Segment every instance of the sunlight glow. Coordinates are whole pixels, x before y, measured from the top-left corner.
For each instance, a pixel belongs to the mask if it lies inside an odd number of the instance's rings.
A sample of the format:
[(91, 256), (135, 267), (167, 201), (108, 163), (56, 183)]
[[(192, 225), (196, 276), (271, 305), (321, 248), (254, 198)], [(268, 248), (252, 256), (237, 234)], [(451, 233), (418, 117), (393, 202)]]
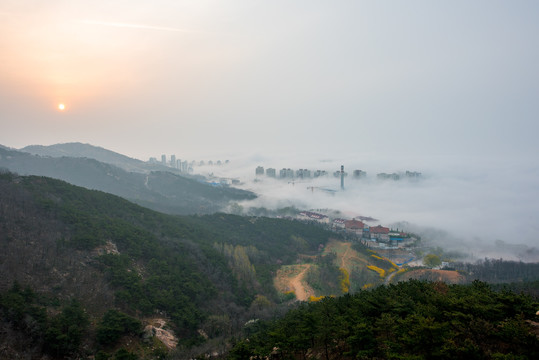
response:
[(58, 110), (62, 111), (65, 110), (65, 105), (63, 103), (59, 103), (61, 104), (58, 104)]
[(151, 26), (152, 25), (136, 24), (123, 23), (113, 22), (107, 22), (87, 20), (80, 21), (85, 24), (96, 25), (125, 28), (142, 29), (155, 30), (162, 31), (183, 32), (188, 33), (191, 31), (183, 29), (171, 27)]

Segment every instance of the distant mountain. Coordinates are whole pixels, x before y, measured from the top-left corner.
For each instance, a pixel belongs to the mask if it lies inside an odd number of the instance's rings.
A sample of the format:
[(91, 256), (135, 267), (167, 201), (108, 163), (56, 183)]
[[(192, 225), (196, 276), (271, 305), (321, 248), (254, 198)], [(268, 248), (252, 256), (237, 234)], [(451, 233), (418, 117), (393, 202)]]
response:
[(44, 157), (69, 157), (94, 159), (101, 162), (114, 165), (128, 171), (144, 172), (158, 170), (172, 170), (160, 164), (150, 164), (137, 159), (134, 159), (118, 153), (99, 147), (89, 144), (84, 144), (77, 141), (72, 143), (66, 143), (47, 146), (39, 145), (32, 145), (24, 147), (20, 151)]
[[(86, 157), (44, 157), (14, 150), (0, 149), (0, 166), (22, 175), (34, 175), (45, 176), (63, 180), (75, 185), (103, 191), (120, 196), (152, 209), (173, 214), (205, 214), (219, 211), (228, 206), (229, 202), (255, 198), (255, 194), (234, 188), (220, 187), (214, 187), (191, 178), (183, 177), (166, 171), (138, 172), (130, 172), (116, 166)], [(130, 159), (135, 162), (139, 160)]]

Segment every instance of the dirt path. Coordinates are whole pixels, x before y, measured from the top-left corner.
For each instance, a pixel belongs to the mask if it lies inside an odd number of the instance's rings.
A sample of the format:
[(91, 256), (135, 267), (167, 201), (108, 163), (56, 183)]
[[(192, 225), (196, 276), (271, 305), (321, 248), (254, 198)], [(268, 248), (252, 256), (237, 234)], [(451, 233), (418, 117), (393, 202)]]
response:
[(343, 245), (347, 248), (346, 249), (341, 259), (341, 268), (345, 268), (347, 271), (351, 271), (350, 270), (347, 265), (349, 260), (350, 260), (350, 256), (347, 254), (350, 252), (351, 248), (351, 243), (346, 243)]
[(290, 285), (293, 289), (296, 296), (297, 300), (304, 301), (308, 300), (309, 296), (313, 293), (311, 289), (306, 289), (302, 282), (304, 276), (306, 272), (310, 269), (311, 265), (312, 264), (306, 264), (303, 269), (300, 273), (290, 280)]
[(387, 276), (386, 277), (384, 283), (385, 285), (389, 285), (394, 276), (397, 274), (397, 271), (395, 271), (391, 273)]

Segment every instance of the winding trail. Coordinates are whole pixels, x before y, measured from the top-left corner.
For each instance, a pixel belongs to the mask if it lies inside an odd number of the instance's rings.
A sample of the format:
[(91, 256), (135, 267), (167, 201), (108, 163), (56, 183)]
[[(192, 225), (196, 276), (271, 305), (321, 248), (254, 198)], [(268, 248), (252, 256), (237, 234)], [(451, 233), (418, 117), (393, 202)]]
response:
[(345, 251), (341, 259), (341, 268), (345, 268), (348, 271), (350, 271), (346, 265), (347, 261), (349, 260), (347, 257), (348, 254), (351, 248), (351, 244), (349, 243), (345, 243), (346, 250)]
[(313, 292), (310, 288), (308, 289), (303, 285), (302, 281), (305, 274), (310, 268), (312, 264), (306, 264), (303, 269), (300, 273), (290, 280), (290, 284), (293, 289), (296, 296), (297, 300), (302, 301), (306, 301)]
[(385, 278), (384, 283), (385, 285), (389, 285), (392, 279), (397, 273), (400, 268), (400, 267), (396, 270), (398, 271), (394, 271)]

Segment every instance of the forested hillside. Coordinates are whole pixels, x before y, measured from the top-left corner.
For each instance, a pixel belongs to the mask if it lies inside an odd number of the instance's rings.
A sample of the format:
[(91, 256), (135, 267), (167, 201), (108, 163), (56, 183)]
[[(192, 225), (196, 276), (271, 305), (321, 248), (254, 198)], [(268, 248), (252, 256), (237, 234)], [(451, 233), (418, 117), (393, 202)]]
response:
[[(326, 243), (332, 233), (299, 222), (280, 219), (250, 218), (221, 214), (210, 216), (181, 217), (162, 214), (146, 209), (115, 196), (74, 186), (58, 180), (33, 176), (27, 177), (4, 173), (0, 177), (0, 245), (0, 291), (11, 289), (13, 294), (2, 298), (2, 306), (8, 322), (24, 333), (30, 331), (26, 325), (18, 326), (10, 320), (13, 303), (9, 297), (27, 297), (28, 305), (18, 310), (23, 318), (29, 316), (41, 326), (32, 327), (33, 335), (45, 343), (47, 329), (54, 325), (56, 317), (43, 319), (43, 314), (69, 311), (72, 301), (89, 316), (89, 326), (83, 329), (86, 348), (107, 350), (116, 344), (105, 344), (90, 336), (95, 330), (92, 325), (100, 322), (110, 309), (143, 321), (157, 314), (168, 319), (172, 328), (179, 337), (181, 348), (237, 332), (252, 315), (270, 315), (282, 300), (272, 287), (272, 272), (282, 264), (294, 262), (298, 250), (315, 253), (320, 245)], [(59, 344), (63, 355), (80, 351), (80, 346)], [(28, 296), (11, 287), (15, 281), (28, 289)], [(25, 349), (24, 341), (18, 345)]]
[(17, 151), (0, 148), (0, 167), (22, 175), (36, 175), (50, 177), (66, 181), (72, 184), (106, 192), (117, 195), (146, 207), (159, 211), (174, 214), (202, 214), (213, 213), (223, 209), (229, 205), (230, 201), (237, 201), (255, 198), (255, 193), (227, 187), (217, 188), (200, 182), (194, 179), (185, 177), (166, 171), (140, 172), (130, 172), (116, 166), (89, 158), (75, 157), (43, 157)]
[(459, 262), (451, 264), (451, 268), (466, 274), (472, 278), (491, 283), (522, 282), (539, 280), (539, 263), (527, 263), (512, 261), (505, 261), (502, 259), (485, 259), (483, 260), (472, 264)]
[(248, 339), (239, 342), (231, 352), (230, 359), (264, 358), (268, 356), (286, 359), (537, 359), (539, 355), (538, 323), (539, 317), (536, 313), (539, 303), (526, 295), (518, 295), (504, 290), (494, 291), (485, 283), (477, 281), (470, 285), (447, 285), (443, 283), (412, 281), (382, 287), (336, 298), (326, 298), (318, 302), (300, 305), (286, 314), (284, 318), (270, 322), (259, 322), (251, 325), (248, 332)]
[(20, 151), (43, 157), (55, 157), (59, 158), (63, 157), (86, 158), (92, 159), (119, 167), (127, 171), (143, 172), (152, 171), (162, 171), (167, 169), (165, 165), (147, 163), (100, 147), (89, 144), (85, 144), (78, 142), (65, 143), (46, 146), (40, 145), (32, 145), (24, 147)]

